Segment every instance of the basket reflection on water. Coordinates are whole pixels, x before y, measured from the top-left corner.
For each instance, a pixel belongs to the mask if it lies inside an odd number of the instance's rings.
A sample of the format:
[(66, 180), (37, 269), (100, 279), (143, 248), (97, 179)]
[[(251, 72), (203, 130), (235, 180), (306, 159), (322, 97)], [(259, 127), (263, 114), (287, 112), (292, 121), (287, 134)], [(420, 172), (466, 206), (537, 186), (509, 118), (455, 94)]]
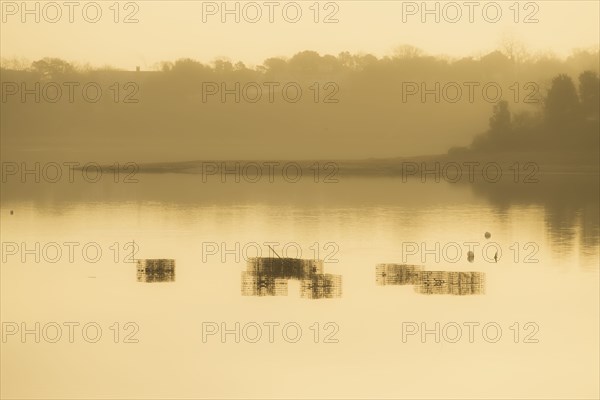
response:
[(248, 260), (246, 271), (242, 271), (241, 292), (242, 296), (287, 296), (289, 279), (300, 281), (300, 297), (312, 299), (341, 297), (341, 275), (324, 274), (324, 265), (322, 260), (309, 260), (290, 258), (276, 258), (256, 257)]
[(380, 264), (376, 266), (376, 283), (381, 286), (388, 285), (413, 285), (416, 292), (422, 294), (439, 294), (466, 295), (485, 294), (485, 273), (481, 272), (428, 271), (425, 271), (423, 266), (416, 265), (394, 264)]
[(175, 282), (175, 259), (141, 259), (137, 261), (137, 281), (140, 282), (150, 283), (155, 282)]

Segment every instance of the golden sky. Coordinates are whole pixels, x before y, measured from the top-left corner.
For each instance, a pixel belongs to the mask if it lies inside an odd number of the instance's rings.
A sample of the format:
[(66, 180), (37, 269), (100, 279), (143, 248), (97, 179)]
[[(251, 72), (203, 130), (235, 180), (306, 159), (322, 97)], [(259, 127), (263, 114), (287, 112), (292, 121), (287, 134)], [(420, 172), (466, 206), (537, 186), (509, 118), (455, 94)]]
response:
[[(440, 10), (425, 15), (422, 2), (384, 1), (321, 1), (315, 6), (315, 1), (279, 2), (226, 2), (229, 10), (239, 9), (239, 22), (235, 21), (235, 13), (223, 15), (223, 3), (199, 1), (157, 1), (118, 2), (118, 16), (113, 1), (78, 2), (71, 8), (63, 2), (26, 2), (26, 7), (34, 12), (26, 14), (21, 1), (1, 1), (2, 20), (0, 45), (2, 58), (23, 58), (30, 61), (46, 57), (59, 57), (67, 60), (96, 66), (109, 65), (129, 69), (139, 66), (149, 70), (157, 62), (187, 57), (206, 62), (223, 57), (253, 65), (273, 56), (290, 56), (300, 51), (309, 50), (336, 55), (342, 51), (371, 53), (380, 56), (391, 54), (397, 46), (407, 44), (418, 47), (430, 54), (443, 54), (455, 57), (480, 55), (496, 49), (507, 39), (517, 40), (533, 53), (549, 52), (566, 57), (573, 49), (599, 46), (599, 1), (523, 1), (471, 2), (426, 2), (427, 10)], [(97, 22), (87, 22), (95, 20), (98, 8), (101, 12)], [(127, 17), (138, 22), (125, 23)]]

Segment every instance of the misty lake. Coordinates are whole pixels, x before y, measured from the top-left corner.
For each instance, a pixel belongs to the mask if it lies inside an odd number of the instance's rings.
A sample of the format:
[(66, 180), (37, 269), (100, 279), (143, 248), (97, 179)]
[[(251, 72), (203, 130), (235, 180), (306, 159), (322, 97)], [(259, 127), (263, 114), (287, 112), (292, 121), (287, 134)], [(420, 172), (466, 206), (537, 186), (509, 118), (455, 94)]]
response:
[[(576, 386), (581, 396), (597, 394), (599, 314), (599, 272), (598, 175), (543, 176), (538, 185), (450, 184), (388, 178), (340, 177), (339, 183), (324, 184), (311, 182), (204, 183), (194, 174), (139, 174), (137, 184), (116, 184), (109, 179), (96, 183), (2, 184), (1, 227), (2, 240), (1, 299), (2, 321), (26, 321), (30, 330), (40, 321), (40, 344), (34, 334), (9, 336), (3, 346), (2, 369), (3, 397), (18, 395), (75, 398), (83, 392), (104, 398), (116, 393), (125, 398), (201, 397), (276, 398), (374, 397), (396, 392), (398, 397), (430, 398), (452, 393), (467, 398), (530, 396), (565, 399)], [(241, 274), (246, 268), (246, 257), (274, 257), (269, 245), (281, 256), (324, 259), (324, 273), (341, 275), (341, 298), (302, 299), (300, 281), (289, 281), (287, 296), (241, 296)], [(376, 285), (376, 264), (421, 264), (425, 270), (485, 272), (485, 294), (460, 296), (417, 293), (412, 286)], [(175, 259), (175, 281), (146, 283), (137, 281), (135, 259)], [(80, 329), (88, 322), (101, 327), (101, 336), (94, 344), (95, 326), (84, 335)], [(424, 327), (432, 333), (406, 335), (406, 327)], [(222, 322), (230, 332), (207, 335), (207, 327), (222, 329)], [(474, 259), (469, 262), (465, 242), (474, 245)], [(255, 365), (273, 365), (268, 376)], [(72, 344), (66, 323), (75, 322)], [(19, 381), (35, 374), (35, 386)], [(436, 343), (435, 323), (443, 328)], [(476, 322), (472, 341), (467, 327)], [(56, 325), (62, 326), (62, 336), (56, 340)], [(285, 335), (281, 329), (285, 324), (293, 324)], [(271, 344), (268, 325), (275, 327)]]

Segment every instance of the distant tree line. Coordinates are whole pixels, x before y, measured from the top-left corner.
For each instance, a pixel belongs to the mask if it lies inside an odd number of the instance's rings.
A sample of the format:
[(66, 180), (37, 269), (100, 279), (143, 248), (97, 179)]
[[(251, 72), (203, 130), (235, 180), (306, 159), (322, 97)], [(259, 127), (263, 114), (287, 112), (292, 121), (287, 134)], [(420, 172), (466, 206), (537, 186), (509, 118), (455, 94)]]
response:
[[(161, 161), (164, 157), (166, 144), (172, 144), (168, 158), (175, 160), (214, 158), (378, 158), (442, 153), (463, 154), (472, 152), (561, 151), (568, 149), (587, 152), (596, 151), (598, 139), (598, 50), (579, 51), (564, 59), (498, 50), (482, 56), (453, 59), (428, 55), (410, 46), (403, 46), (393, 55), (379, 58), (369, 54), (321, 55), (313, 51), (304, 51), (287, 58), (269, 58), (258, 66), (222, 59), (207, 64), (190, 58), (160, 63), (151, 71), (120, 70), (109, 67), (79, 66), (61, 59), (46, 58), (29, 63), (3, 60), (0, 75), (1, 82), (27, 82), (28, 91), (37, 82), (100, 82), (105, 94), (100, 102), (68, 102), (65, 94), (59, 102), (32, 104), (32, 94), (22, 103), (16, 94), (1, 105), (2, 154), (18, 149), (43, 148), (54, 156), (61, 151), (83, 155), (88, 151), (135, 155), (136, 160)], [(279, 82), (278, 91), (287, 82), (298, 82), (304, 91), (301, 102), (293, 103), (277, 100), (271, 104), (264, 97), (258, 102), (235, 102), (231, 94), (224, 103), (218, 95), (203, 100), (203, 85), (207, 82), (225, 83), (229, 90), (237, 83), (254, 82)], [(479, 91), (474, 102), (468, 101), (465, 94), (458, 102), (434, 101), (434, 96), (413, 96), (403, 102), (403, 86), (407, 81), (433, 88), (435, 84), (477, 82)], [(509, 88), (531, 82), (536, 85), (539, 103), (532, 105), (515, 98)], [(496, 105), (481, 98), (481, 87), (487, 82), (494, 82), (506, 89)], [(488, 124), (490, 106), (494, 106), (488, 131), (478, 137)], [(580, 76), (576, 85), (570, 77)], [(127, 98), (140, 100), (128, 104)], [(338, 101), (324, 102), (327, 97)]]
[(560, 74), (553, 79), (551, 86), (537, 110), (511, 113), (508, 101), (503, 100), (494, 105), (487, 132), (476, 137), (469, 147), (453, 147), (448, 154), (457, 155), (472, 152), (483, 152), (488, 153), (514, 151), (571, 151), (598, 152), (600, 144), (600, 82), (597, 71), (586, 70), (579, 75), (577, 88), (571, 76)]

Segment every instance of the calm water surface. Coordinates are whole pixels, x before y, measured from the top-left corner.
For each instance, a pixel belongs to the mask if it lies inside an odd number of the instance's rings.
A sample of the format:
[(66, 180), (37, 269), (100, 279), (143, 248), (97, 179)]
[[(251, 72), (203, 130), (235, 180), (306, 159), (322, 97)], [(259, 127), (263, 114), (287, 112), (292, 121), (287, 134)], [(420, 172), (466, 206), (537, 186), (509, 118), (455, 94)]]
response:
[[(58, 343), (11, 336), (2, 345), (2, 396), (35, 398), (42, 396), (73, 398), (88, 396), (108, 397), (111, 392), (125, 398), (272, 397), (381, 397), (432, 398), (460, 392), (464, 398), (525, 396), (562, 399), (575, 393), (587, 398), (598, 397), (599, 273), (598, 176), (554, 176), (534, 186), (405, 182), (391, 178), (342, 178), (338, 184), (296, 183), (202, 183), (196, 175), (141, 175), (138, 183), (8, 184), (2, 186), (1, 226), (2, 242), (26, 243), (29, 249), (51, 243), (77, 242), (72, 263), (65, 246), (57, 263), (5, 253), (1, 271), (1, 320), (33, 323), (96, 322), (102, 327), (102, 338), (96, 343), (86, 343), (77, 327), (71, 344), (65, 327)], [(280, 256), (287, 242), (287, 256), (296, 257), (300, 246), (302, 258), (325, 258), (325, 273), (342, 275), (342, 298), (302, 300), (299, 282), (290, 281), (288, 297), (250, 297), (240, 295), (240, 274), (247, 267), (243, 255), (258, 255), (248, 243), (257, 243), (264, 256), (272, 256), (264, 242), (278, 242)], [(462, 296), (417, 294), (410, 286), (377, 286), (375, 280), (376, 264), (404, 262), (433, 270), (486, 272), (486, 295)], [(279, 322), (272, 344), (266, 326), (256, 344), (230, 334), (223, 343), (218, 334), (202, 340), (203, 322), (235, 324)], [(176, 259), (176, 280), (169, 283), (142, 283), (136, 281), (136, 265), (130, 262), (133, 240), (137, 246), (134, 259), (163, 258)], [(456, 344), (434, 335), (402, 337), (405, 322), (426, 323), (428, 329), (454, 322), (464, 327)], [(295, 343), (287, 343), (279, 329), (290, 321), (302, 327), (302, 337)], [(493, 321), (503, 329), (496, 343), (485, 341), (480, 327)], [(94, 243), (103, 250), (96, 263), (85, 261), (80, 250), (85, 243)], [(409, 241), (432, 250), (439, 243), (440, 253), (406, 255)], [(126, 322), (134, 322), (140, 328), (133, 336), (139, 343), (124, 343)], [(488, 250), (488, 262), (480, 249), (492, 241), (502, 250), (497, 263), (492, 258), (496, 250)], [(465, 241), (477, 243), (474, 262), (467, 261)], [(226, 246), (230, 253), (207, 254), (207, 246)], [(465, 322), (478, 322), (471, 344)], [(120, 322), (118, 344), (111, 325)], [(459, 244), (463, 254), (457, 255), (448, 243)], [(314, 323), (319, 322), (319, 336), (315, 344)], [(323, 343), (326, 335), (338, 343)]]

